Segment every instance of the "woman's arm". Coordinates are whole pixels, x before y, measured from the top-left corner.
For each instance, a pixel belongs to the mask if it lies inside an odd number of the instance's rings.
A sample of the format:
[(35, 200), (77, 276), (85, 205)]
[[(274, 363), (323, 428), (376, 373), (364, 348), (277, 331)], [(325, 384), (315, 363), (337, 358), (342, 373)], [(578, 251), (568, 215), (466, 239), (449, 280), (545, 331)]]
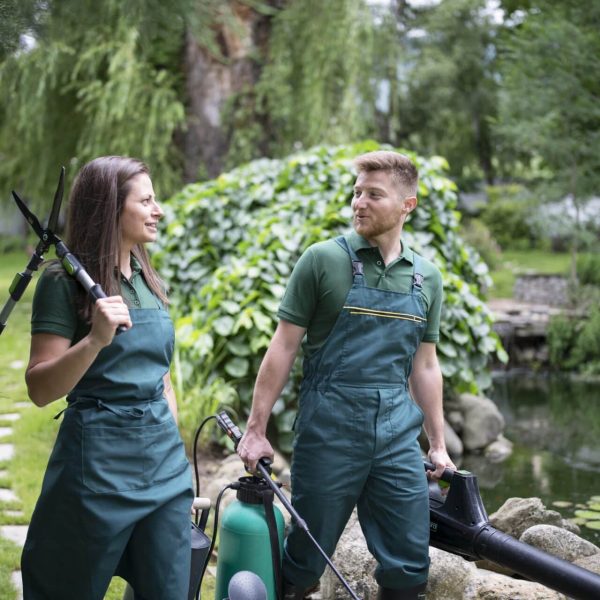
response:
[(178, 421), (178, 413), (176, 397), (175, 391), (172, 385), (171, 379), (170, 372), (167, 372), (163, 378), (164, 386), (164, 394), (166, 398), (174, 419), (177, 424)]
[(91, 332), (72, 347), (69, 339), (54, 334), (38, 333), (31, 336), (30, 357), (25, 376), (30, 398), (38, 406), (44, 406), (66, 395), (80, 380), (97, 356), (101, 349), (111, 343), (117, 326), (123, 323), (128, 329), (131, 325), (128, 308), (119, 295), (98, 300), (94, 307)]

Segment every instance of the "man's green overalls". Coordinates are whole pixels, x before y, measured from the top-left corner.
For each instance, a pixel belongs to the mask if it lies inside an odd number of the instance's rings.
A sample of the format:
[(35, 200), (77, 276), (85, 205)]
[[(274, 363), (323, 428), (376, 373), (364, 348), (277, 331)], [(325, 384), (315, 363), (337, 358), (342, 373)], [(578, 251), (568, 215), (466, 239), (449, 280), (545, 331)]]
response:
[(173, 349), (174, 335), (170, 318), (157, 299), (158, 309), (130, 310), (133, 328), (115, 337), (112, 343), (101, 351), (90, 368), (68, 397), (68, 404), (46, 472), (40, 496), (33, 515), (22, 557), (24, 600), (101, 600), (114, 573), (128, 580), (138, 595), (146, 600), (179, 600), (187, 597), (190, 572), (190, 509), (193, 496), (190, 468), (178, 430), (163, 394), (163, 377), (168, 371)]
[[(294, 505), (323, 549), (331, 556), (354, 507), (358, 507), (358, 516), (370, 551), (378, 562), (375, 576), (380, 586), (395, 589), (415, 588), (422, 585), (428, 577), (429, 506), (428, 489), (418, 438), (423, 421), (423, 413), (410, 396), (408, 382), (413, 357), (424, 335), (426, 320), (420, 291), (419, 256), (414, 255), (413, 287), (410, 293), (399, 293), (365, 286), (361, 261), (343, 237), (337, 242), (349, 252), (352, 263), (353, 284), (341, 313), (324, 345), (305, 362), (295, 433), (292, 468), (292, 499)], [(293, 524), (284, 549), (284, 578), (298, 588), (306, 588), (316, 583), (324, 570), (325, 562), (301, 529)]]

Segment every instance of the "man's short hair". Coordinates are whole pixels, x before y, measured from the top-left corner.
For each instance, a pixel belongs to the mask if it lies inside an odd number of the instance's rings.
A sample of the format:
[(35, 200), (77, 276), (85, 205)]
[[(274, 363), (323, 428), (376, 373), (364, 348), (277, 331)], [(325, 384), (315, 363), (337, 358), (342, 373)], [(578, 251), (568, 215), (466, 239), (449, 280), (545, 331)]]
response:
[(380, 150), (382, 151), (373, 151), (356, 157), (353, 162), (357, 172), (386, 171), (390, 174), (394, 183), (398, 185), (405, 197), (416, 196), (418, 183), (418, 172), (412, 161), (406, 156), (397, 152)]

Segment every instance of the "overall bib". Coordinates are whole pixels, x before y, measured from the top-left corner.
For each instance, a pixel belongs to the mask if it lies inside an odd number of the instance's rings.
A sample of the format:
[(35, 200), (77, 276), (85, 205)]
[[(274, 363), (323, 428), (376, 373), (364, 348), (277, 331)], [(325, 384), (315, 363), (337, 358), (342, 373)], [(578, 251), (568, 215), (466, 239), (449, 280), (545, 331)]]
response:
[(114, 338), (111, 344), (103, 349), (89, 369), (67, 398), (68, 404), (45, 475), (40, 496), (33, 514), (22, 558), (24, 600), (102, 600), (113, 575), (121, 575), (146, 600), (180, 600), (187, 597), (190, 572), (190, 509), (193, 496), (191, 472), (177, 427), (163, 394), (163, 377), (168, 371), (173, 349), (174, 333), (170, 317), (157, 301), (158, 309), (138, 309), (129, 311), (134, 327)]
[[(423, 422), (423, 413), (410, 396), (408, 382), (413, 357), (424, 335), (426, 320), (420, 290), (419, 257), (414, 255), (413, 285), (410, 293), (399, 293), (365, 286), (362, 263), (343, 237), (335, 240), (351, 255), (353, 283), (340, 314), (324, 345), (305, 362), (295, 434), (292, 464), (292, 502), (321, 546), (330, 557), (355, 506), (369, 550), (378, 562), (375, 577), (380, 586), (395, 589), (409, 588), (426, 582), (428, 576), (429, 510), (428, 488), (418, 438)], [(284, 577), (292, 585), (305, 588), (317, 583), (326, 563), (302, 530), (293, 524), (284, 551)]]

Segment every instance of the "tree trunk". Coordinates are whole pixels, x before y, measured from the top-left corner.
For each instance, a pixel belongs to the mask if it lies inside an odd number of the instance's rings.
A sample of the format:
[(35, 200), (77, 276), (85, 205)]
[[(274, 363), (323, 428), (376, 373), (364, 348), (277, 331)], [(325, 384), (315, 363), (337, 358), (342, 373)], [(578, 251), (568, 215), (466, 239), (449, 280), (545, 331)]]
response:
[[(184, 133), (181, 144), (184, 155), (184, 181), (189, 182), (217, 176), (222, 170), (229, 146), (227, 125), (222, 118), (224, 108), (229, 100), (246, 88), (254, 86), (259, 79), (262, 67), (262, 59), (265, 55), (273, 16), (261, 14), (241, 2), (233, 2), (231, 8), (235, 23), (220, 23), (215, 26), (215, 38), (222, 56), (217, 56), (207, 48), (200, 45), (189, 32), (186, 36), (184, 63), (186, 75), (187, 114), (187, 129)], [(271, 0), (267, 4), (277, 8), (282, 2)]]

